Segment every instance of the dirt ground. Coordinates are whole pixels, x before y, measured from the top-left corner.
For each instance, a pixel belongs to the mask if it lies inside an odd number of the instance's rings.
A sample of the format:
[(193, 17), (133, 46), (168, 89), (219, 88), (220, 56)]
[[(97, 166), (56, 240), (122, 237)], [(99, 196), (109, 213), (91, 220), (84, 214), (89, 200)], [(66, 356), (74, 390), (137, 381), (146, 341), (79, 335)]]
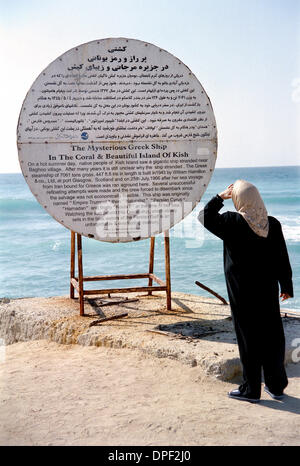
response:
[(263, 390), (260, 403), (255, 404), (229, 399), (226, 394), (240, 381), (223, 382), (205, 374), (199, 366), (191, 367), (177, 360), (153, 357), (135, 350), (73, 345), (63, 345), (45, 340), (15, 343), (4, 348), (0, 360), (0, 445), (208, 445), (299, 445), (300, 383), (300, 364), (290, 364), (287, 368), (289, 383), (284, 401), (273, 401)]

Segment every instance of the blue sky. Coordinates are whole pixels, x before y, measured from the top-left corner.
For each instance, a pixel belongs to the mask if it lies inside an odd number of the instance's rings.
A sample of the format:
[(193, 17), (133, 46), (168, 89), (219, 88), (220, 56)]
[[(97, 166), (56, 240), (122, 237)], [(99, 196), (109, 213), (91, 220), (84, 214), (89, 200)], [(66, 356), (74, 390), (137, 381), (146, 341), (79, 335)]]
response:
[(84, 42), (109, 37), (130, 37), (153, 43), (175, 55), (193, 71), (208, 93), (214, 109), (218, 128), (219, 145), (217, 167), (247, 166), (290, 165), (300, 164), (300, 40), (299, 36), (300, 6), (299, 0), (127, 0), (87, 0), (83, 1), (55, 0), (0, 0), (0, 40), (2, 71), (0, 78), (2, 146), (0, 162), (0, 172), (20, 172), (17, 156), (15, 134), (19, 112), (24, 98), (33, 81), (48, 64), (65, 51)]

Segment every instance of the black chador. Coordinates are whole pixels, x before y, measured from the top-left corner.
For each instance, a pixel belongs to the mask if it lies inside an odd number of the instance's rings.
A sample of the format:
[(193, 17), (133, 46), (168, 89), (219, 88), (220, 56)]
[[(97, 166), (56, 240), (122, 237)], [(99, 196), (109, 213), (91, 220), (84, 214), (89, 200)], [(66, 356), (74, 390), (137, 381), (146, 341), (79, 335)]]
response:
[(267, 216), (268, 226), (268, 235), (260, 236), (250, 227), (249, 223), (241, 213), (229, 211), (219, 215), (219, 211), (223, 206), (223, 199), (218, 195), (211, 199), (200, 213), (198, 219), (209, 231), (223, 240), (224, 250), (224, 268), (227, 288), (243, 371), (243, 382), (239, 389), (240, 394), (246, 397), (259, 399), (261, 392), (261, 376), (263, 368), (265, 384), (272, 393), (281, 393), (288, 383), (284, 366), (285, 348), (285, 340), (279, 305), (279, 282), (281, 289), (281, 293), (286, 293), (291, 297), (293, 296), (292, 273), (286, 246), (280, 223), (275, 217)]

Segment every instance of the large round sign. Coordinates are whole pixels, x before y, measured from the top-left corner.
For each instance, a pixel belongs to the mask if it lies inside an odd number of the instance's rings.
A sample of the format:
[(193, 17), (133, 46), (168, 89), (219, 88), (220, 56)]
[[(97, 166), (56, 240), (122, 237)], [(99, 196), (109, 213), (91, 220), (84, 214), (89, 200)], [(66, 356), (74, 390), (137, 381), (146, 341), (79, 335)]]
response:
[(28, 92), (21, 109), (17, 131), (19, 158), (22, 171), (33, 194), (50, 215), (69, 229), (86, 236), (105, 241), (121, 242), (147, 238), (167, 230), (190, 213), (201, 198), (209, 182), (215, 165), (217, 146), (217, 129), (211, 103), (204, 89), (190, 69), (174, 56), (154, 45), (137, 40), (122, 38), (110, 38), (83, 44), (66, 52), (49, 65), (38, 77)]

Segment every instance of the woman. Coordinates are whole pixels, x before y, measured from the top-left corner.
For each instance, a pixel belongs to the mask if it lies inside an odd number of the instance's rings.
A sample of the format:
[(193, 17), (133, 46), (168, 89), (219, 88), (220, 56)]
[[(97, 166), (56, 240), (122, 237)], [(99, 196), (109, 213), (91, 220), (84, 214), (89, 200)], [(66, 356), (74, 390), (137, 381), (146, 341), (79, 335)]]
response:
[[(243, 382), (239, 388), (228, 393), (229, 397), (252, 402), (259, 401), (261, 393), (261, 374), (262, 368), (264, 373), (265, 390), (273, 399), (281, 399), (288, 382), (284, 366), (285, 348), (285, 338), (280, 314), (278, 281), (280, 285), (282, 301), (293, 296), (292, 272), (280, 222), (276, 219), (268, 215), (262, 199), (256, 187), (250, 183), (239, 179), (209, 201), (197, 218), (211, 232), (223, 240), (224, 250), (224, 268), (227, 288), (243, 371)], [(223, 206), (223, 200), (232, 198), (237, 212), (218, 213)]]

